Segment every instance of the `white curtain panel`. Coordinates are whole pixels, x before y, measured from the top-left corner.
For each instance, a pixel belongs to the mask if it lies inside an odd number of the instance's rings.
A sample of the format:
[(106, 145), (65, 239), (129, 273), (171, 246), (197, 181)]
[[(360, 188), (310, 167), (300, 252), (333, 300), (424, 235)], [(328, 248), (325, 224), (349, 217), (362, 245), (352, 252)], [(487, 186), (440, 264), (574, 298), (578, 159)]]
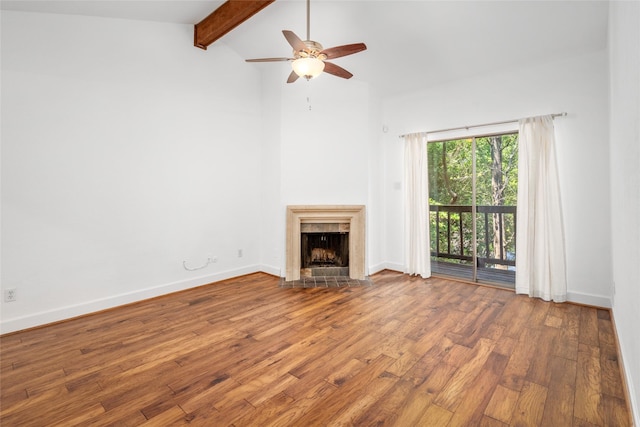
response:
[(405, 261), (404, 272), (411, 275), (419, 275), (426, 278), (431, 276), (430, 259), (428, 203), (428, 185), (427, 142), (426, 133), (405, 135), (404, 140), (405, 147), (404, 156), (404, 193), (405, 223), (404, 227), (405, 239)]
[(552, 116), (542, 116), (519, 120), (519, 165), (518, 175), (516, 265), (516, 292), (549, 301), (564, 302), (567, 294), (565, 246), (560, 193), (555, 147), (555, 137)]

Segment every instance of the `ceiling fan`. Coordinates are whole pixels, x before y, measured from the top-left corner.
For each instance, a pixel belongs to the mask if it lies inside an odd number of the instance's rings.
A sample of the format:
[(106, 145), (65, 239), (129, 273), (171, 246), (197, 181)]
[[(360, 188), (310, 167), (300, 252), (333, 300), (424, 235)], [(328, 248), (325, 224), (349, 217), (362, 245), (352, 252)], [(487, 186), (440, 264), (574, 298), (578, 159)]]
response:
[(342, 67), (326, 60), (350, 55), (367, 49), (365, 43), (358, 43), (338, 46), (326, 49), (319, 43), (310, 39), (310, 0), (307, 0), (307, 27), (306, 40), (301, 40), (294, 32), (287, 30), (282, 31), (284, 36), (293, 49), (293, 58), (284, 57), (251, 59), (247, 59), (246, 62), (269, 62), (292, 61), (292, 66), (293, 70), (288, 78), (287, 83), (294, 83), (299, 77), (303, 77), (308, 80), (317, 76), (323, 72), (323, 71), (336, 76), (347, 79), (351, 78), (354, 75)]

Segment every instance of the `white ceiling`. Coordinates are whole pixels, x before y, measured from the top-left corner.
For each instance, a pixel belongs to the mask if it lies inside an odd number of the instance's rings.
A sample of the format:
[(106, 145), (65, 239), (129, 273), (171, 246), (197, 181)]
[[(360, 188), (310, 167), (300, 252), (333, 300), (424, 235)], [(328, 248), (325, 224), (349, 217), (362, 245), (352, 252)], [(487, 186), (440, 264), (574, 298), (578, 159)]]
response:
[[(367, 82), (377, 87), (382, 95), (397, 94), (508, 67), (516, 67), (606, 48), (607, 38), (608, 1), (541, 1), (487, 1), (311, 0), (311, 39), (322, 43), (325, 48), (364, 41), (368, 47), (367, 51), (333, 60), (337, 64), (352, 72), (355, 79)], [(72, 0), (66, 1), (2, 0), (2, 9), (71, 14), (189, 24), (198, 22), (224, 2), (208, 0)], [(306, 38), (306, 0), (278, 0), (217, 41), (232, 47), (242, 58), (283, 57), (291, 55), (291, 49), (281, 33), (283, 29), (293, 30), (302, 40)], [(283, 66), (276, 63), (246, 64), (253, 67)], [(284, 69), (283, 81), (288, 74)]]

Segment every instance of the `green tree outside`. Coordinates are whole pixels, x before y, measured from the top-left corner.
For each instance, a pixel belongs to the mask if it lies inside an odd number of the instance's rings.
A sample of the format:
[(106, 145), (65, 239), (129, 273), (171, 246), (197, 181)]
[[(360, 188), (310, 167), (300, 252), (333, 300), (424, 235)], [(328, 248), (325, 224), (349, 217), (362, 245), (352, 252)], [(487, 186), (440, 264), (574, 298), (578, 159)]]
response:
[[(476, 137), (476, 203), (480, 210), (482, 206), (517, 206), (518, 133), (480, 137)], [(472, 139), (459, 139), (439, 142), (428, 143), (429, 191), (429, 205), (440, 205), (471, 206), (473, 199), (473, 166)], [(439, 246), (440, 251), (470, 258), (473, 251), (471, 212), (441, 212), (436, 229), (436, 215), (433, 211), (430, 216), (431, 248), (434, 253)], [(488, 214), (488, 228), (484, 229), (484, 214), (478, 213), (477, 251), (480, 257), (489, 252), (491, 258), (499, 258), (502, 250), (503, 257), (515, 257), (515, 224), (513, 215)], [(464, 260), (446, 259), (447, 262), (471, 262)], [(504, 219), (501, 228), (499, 222), (501, 215)], [(506, 268), (506, 266), (496, 265), (493, 267)]]

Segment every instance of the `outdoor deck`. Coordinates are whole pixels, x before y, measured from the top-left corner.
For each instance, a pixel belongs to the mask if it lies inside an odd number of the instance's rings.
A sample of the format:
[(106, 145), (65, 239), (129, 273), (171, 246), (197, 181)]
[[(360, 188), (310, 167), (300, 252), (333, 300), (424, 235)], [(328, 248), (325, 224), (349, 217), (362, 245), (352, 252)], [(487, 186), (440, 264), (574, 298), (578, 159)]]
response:
[[(515, 280), (515, 271), (491, 268), (483, 268), (479, 267), (477, 271), (477, 276), (478, 282), (496, 285), (509, 288), (514, 288)], [(472, 266), (442, 261), (435, 261), (431, 260), (431, 267), (432, 273), (443, 276), (468, 280), (473, 280), (473, 276)]]
[[(443, 276), (473, 281), (473, 263), (477, 261), (477, 282), (491, 284), (509, 288), (515, 288), (515, 239), (517, 206), (489, 206), (479, 205), (474, 207), (467, 205), (430, 205), (430, 227), (432, 231), (431, 262), (432, 273)], [(474, 259), (474, 254), (469, 242), (473, 241), (473, 219), (474, 211), (477, 215), (477, 258)], [(503, 268), (491, 268), (486, 265), (497, 265)], [(494, 242), (494, 233), (498, 238), (498, 242)]]

